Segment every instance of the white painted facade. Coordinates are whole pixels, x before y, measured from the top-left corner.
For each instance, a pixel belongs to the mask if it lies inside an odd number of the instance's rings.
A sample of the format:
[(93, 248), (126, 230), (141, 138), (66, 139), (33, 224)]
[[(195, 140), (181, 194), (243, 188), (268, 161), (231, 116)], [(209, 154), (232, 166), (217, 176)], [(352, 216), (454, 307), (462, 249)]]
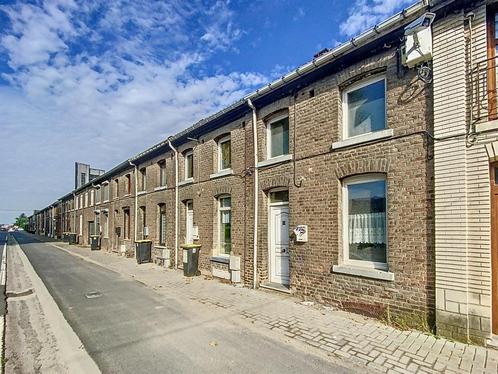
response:
[[(485, 81), (481, 73), (476, 80), (475, 64), (486, 60), (486, 4), (450, 13), (433, 23), (433, 50), (434, 134), (436, 138), (456, 137), (434, 141), (435, 211), (436, 284), (436, 325), (439, 334), (463, 340), (469, 340), (484, 344), (491, 338), (491, 252), (489, 158), (485, 145), (498, 139), (498, 127), (487, 123), (487, 115), (482, 115), (479, 121), (470, 117), (471, 107), (475, 108), (485, 89)], [(478, 132), (487, 126), (488, 132), (467, 136), (468, 131), (475, 128)], [(474, 14), (473, 19), (466, 17), (471, 10)], [(481, 93), (480, 97), (476, 96), (477, 92)]]

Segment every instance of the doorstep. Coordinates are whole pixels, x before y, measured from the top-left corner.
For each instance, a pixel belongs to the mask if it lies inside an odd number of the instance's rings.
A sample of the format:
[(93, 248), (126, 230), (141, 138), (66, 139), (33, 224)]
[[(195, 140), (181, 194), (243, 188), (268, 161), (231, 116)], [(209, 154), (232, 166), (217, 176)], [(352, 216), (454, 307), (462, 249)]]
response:
[(289, 294), (291, 293), (290, 288), (288, 285), (284, 285), (279, 283), (265, 283), (260, 285), (260, 288), (262, 288), (280, 292)]
[(498, 350), (498, 335), (491, 335), (491, 337), (490, 338), (486, 340), (486, 348), (495, 349), (493, 350)]

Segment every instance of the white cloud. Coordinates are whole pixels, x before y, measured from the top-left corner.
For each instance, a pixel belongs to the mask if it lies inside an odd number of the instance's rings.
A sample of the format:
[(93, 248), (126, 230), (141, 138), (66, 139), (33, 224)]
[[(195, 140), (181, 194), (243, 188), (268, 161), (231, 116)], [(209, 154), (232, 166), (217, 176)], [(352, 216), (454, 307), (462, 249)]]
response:
[[(86, 1), (76, 5), (70, 1), (53, 0), (38, 6), (26, 4), (0, 7), (10, 20), (9, 30), (0, 31), (0, 53), (4, 53), (12, 70), (1, 77), (10, 84), (0, 88), (0, 127), (2, 131), (1, 146), (6, 155), (2, 159), (3, 165), (16, 165), (10, 171), (9, 179), (0, 180), (0, 206), (7, 208), (40, 208), (73, 189), (73, 161), (89, 162), (96, 167), (109, 169), (117, 163), (241, 98), (244, 94), (267, 81), (267, 77), (253, 72), (197, 74), (205, 70), (203, 66), (218, 47), (228, 49), (243, 32), (234, 27), (233, 16), (226, 3), (219, 2), (201, 7), (201, 2), (189, 5), (182, 1), (153, 2), (111, 2)], [(0, 211), (0, 222), (10, 219), (13, 214)], [(201, 14), (208, 15), (197, 22)]]
[(413, 3), (413, 0), (356, 0), (349, 13), (348, 19), (339, 25), (341, 33), (349, 37), (356, 35), (369, 28), (393, 14), (404, 6)]

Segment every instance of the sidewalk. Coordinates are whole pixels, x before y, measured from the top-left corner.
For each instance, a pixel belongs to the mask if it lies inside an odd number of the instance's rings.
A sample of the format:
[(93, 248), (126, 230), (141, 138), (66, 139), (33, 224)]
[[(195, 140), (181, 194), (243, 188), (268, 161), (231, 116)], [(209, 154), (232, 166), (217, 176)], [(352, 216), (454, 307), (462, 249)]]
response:
[(325, 352), (330, 356), (340, 357), (359, 365), (365, 365), (371, 369), (389, 373), (498, 373), (498, 351), (451, 341), (414, 331), (401, 331), (386, 325), (376, 320), (318, 305), (309, 305), (291, 296), (260, 290), (255, 290), (224, 284), (204, 277), (184, 278), (180, 271), (162, 268), (153, 264), (138, 265), (134, 259), (129, 259), (110, 253), (95, 251), (54, 241), (54, 246), (67, 251), (86, 260), (133, 278), (163, 295), (178, 298), (187, 298), (213, 308), (222, 308), (250, 322), (272, 330), (278, 330), (290, 339), (296, 339)]

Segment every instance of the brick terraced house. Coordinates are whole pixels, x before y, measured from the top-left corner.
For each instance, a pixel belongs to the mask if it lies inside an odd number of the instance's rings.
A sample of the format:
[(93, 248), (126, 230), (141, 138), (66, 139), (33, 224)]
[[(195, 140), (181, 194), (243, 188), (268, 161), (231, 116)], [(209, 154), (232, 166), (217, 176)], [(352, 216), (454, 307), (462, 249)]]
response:
[(335, 49), (322, 51), (309, 63), (196, 124), (114, 167), (30, 217), (30, 230), (40, 234), (59, 237), (65, 232), (76, 232), (80, 244), (89, 245), (93, 234), (99, 236), (102, 249), (133, 257), (137, 241), (152, 240), (153, 261), (174, 268), (182, 268), (181, 243), (200, 243), (200, 268), (203, 273), (255, 288), (264, 287), (421, 328), (435, 324), (439, 333), (461, 339), (490, 344), (498, 310), (490, 305), (497, 300), (496, 276), (496, 243), (491, 234), (494, 223), (494, 163), (497, 159), (496, 126), (495, 29), (495, 6), (479, 1), (420, 1)]

